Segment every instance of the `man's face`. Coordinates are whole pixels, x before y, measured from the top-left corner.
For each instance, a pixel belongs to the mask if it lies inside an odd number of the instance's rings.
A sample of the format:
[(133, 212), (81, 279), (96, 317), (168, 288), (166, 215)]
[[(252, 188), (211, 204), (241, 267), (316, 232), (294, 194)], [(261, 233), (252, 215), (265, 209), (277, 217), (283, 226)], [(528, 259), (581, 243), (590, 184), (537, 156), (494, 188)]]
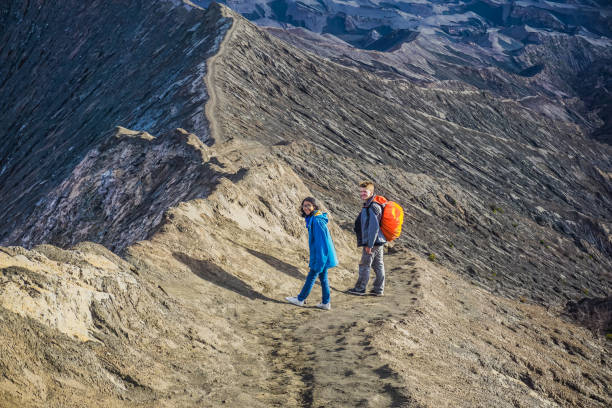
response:
[(368, 189), (367, 188), (359, 187), (359, 194), (361, 199), (365, 201), (371, 197), (373, 193)]

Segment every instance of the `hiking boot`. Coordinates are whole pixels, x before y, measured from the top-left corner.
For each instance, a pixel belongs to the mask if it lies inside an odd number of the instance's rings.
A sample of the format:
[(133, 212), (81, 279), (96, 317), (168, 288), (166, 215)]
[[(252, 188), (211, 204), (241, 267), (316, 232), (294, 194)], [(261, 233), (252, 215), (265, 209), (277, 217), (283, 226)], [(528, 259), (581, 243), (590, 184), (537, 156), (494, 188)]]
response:
[(354, 288), (347, 290), (347, 293), (354, 295), (362, 296), (366, 294), (365, 289), (361, 290)]
[(290, 303), (295, 305), (298, 306), (304, 306), (304, 301), (300, 301), (297, 297), (286, 297), (285, 299)]
[(320, 303), (316, 305), (316, 307), (325, 310), (330, 310), (330, 303)]
[(380, 297), (384, 296), (384, 293), (381, 291), (375, 291), (373, 290), (368, 293), (372, 296), (376, 296)]

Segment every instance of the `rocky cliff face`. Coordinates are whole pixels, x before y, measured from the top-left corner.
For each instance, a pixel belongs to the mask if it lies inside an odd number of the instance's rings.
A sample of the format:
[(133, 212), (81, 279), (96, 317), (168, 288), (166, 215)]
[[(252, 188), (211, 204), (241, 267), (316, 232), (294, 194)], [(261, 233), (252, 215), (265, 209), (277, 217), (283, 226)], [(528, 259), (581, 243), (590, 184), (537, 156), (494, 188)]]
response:
[(179, 127), (188, 129), (205, 143), (210, 137), (204, 112), (207, 93), (204, 81), (207, 57), (215, 53), (229, 22), (207, 17), (201, 12), (190, 12), (191, 6), (181, 2), (166, 1), (144, 2), (59, 2), (25, 3), (16, 1), (3, 3), (0, 12), (0, 58), (3, 62), (0, 67), (0, 119), (3, 143), (0, 149), (0, 195), (4, 198), (0, 206), (0, 242), (9, 243), (8, 236), (25, 221), (50, 191), (58, 187), (91, 149), (110, 137), (116, 125), (162, 135)]
[(52, 242), (63, 247), (68, 247), (83, 241), (93, 241), (98, 242), (113, 250), (121, 250), (130, 243), (147, 238), (150, 231), (160, 223), (163, 213), (169, 208), (189, 199), (206, 197), (222, 173), (216, 174), (208, 161), (206, 146), (195, 135), (179, 129), (156, 139), (146, 132), (136, 132), (120, 127), (113, 136), (99, 147), (89, 152), (68, 178), (45, 198), (41, 199), (26, 223), (12, 231), (7, 240), (27, 246), (41, 242)]
[[(151, 127), (84, 130), (82, 152), (66, 161), (41, 160), (40, 170), (29, 162), (9, 174), (12, 184), (19, 173), (33, 179), (54, 170), (58, 179), (45, 188), (15, 183), (14, 196), (39, 204), (20, 212), (21, 201), (5, 204), (16, 214), (3, 225), (7, 244), (24, 246), (0, 247), (0, 401), (1, 407), (272, 406), (566, 406), (605, 407), (612, 404), (610, 354), (605, 303), (592, 298), (610, 295), (612, 170), (610, 146), (586, 138), (583, 128), (457, 81), (418, 86), (410, 81), (332, 62), (283, 42), (219, 4), (206, 11), (170, 1), (138, 6), (148, 38), (182, 24), (206, 35), (197, 40), (187, 28), (177, 44), (164, 43), (171, 56), (202, 41), (201, 53), (158, 75), (198, 66), (207, 76), (186, 75), (169, 111), (196, 112), (202, 121), (155, 121)], [(354, 186), (365, 177), (374, 180), (380, 193), (401, 203), (406, 211), (404, 233), (386, 255), (387, 284), (384, 298), (352, 297), (341, 293), (355, 282), (358, 257), (351, 228), (360, 204)], [(332, 313), (313, 308), (296, 309), (280, 300), (299, 291), (307, 271), (306, 231), (296, 207), (307, 194), (321, 199), (331, 214), (330, 228), (341, 262), (331, 273)], [(592, 332), (561, 316), (566, 300), (573, 300), (566, 313), (589, 326)], [(67, 113), (63, 120), (78, 130), (89, 123)], [(136, 82), (120, 92), (158, 92)], [(43, 155), (7, 144), (19, 157)], [(54, 16), (74, 12), (68, 5), (54, 5)], [(41, 9), (33, 3), (19, 9), (24, 16)], [(193, 88), (205, 89), (206, 111)], [(94, 3), (89, 11), (107, 11), (107, 3)], [(319, 302), (317, 285), (306, 305)], [(135, 25), (120, 23), (117, 34)], [(595, 315), (603, 324), (591, 325)]]

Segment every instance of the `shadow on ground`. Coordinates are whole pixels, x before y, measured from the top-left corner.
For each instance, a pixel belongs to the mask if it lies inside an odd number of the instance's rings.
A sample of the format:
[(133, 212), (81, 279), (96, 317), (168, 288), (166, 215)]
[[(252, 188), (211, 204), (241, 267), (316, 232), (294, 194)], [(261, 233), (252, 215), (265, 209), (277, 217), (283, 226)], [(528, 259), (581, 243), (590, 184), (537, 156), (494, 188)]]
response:
[[(257, 257), (276, 269), (277, 270), (289, 276), (297, 279), (302, 281), (302, 282), (306, 280), (306, 275), (301, 272), (298, 268), (277, 258), (267, 254), (262, 253), (258, 251), (244, 247), (252, 255)], [(335, 287), (330, 284), (330, 288), (336, 291), (340, 292), (344, 292), (344, 290), (341, 290)], [(315, 282), (315, 285), (320, 285), (320, 281), (318, 278)], [(330, 272), (334, 270), (331, 268)]]
[(258, 299), (278, 303), (284, 303), (266, 296), (256, 291), (249, 285), (226, 271), (217, 265), (207, 260), (196, 259), (182, 253), (173, 253), (173, 257), (185, 265), (196, 275), (202, 279), (228, 290), (230, 290), (240, 295), (248, 298), (252, 300)]
[(289, 276), (303, 281), (306, 277), (306, 275), (300, 272), (298, 268), (277, 258), (270, 255), (266, 254), (260, 252), (249, 248), (245, 248), (251, 255), (255, 256), (268, 264), (277, 270), (284, 273)]

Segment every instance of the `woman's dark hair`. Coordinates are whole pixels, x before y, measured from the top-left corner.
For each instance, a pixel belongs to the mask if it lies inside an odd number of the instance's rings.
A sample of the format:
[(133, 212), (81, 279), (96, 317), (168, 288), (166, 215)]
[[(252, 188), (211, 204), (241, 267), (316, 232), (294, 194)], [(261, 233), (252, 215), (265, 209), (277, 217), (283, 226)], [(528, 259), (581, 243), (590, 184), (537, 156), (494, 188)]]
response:
[(303, 206), (304, 202), (310, 202), (313, 206), (313, 212), (320, 209), (319, 206), (319, 205), (316, 199), (312, 197), (307, 197), (303, 199), (299, 209), (299, 211), (302, 217), (306, 217), (307, 216), (303, 210)]

